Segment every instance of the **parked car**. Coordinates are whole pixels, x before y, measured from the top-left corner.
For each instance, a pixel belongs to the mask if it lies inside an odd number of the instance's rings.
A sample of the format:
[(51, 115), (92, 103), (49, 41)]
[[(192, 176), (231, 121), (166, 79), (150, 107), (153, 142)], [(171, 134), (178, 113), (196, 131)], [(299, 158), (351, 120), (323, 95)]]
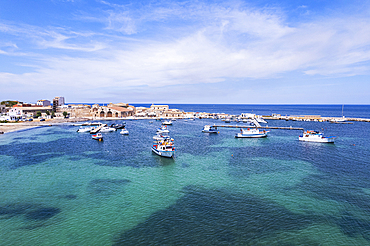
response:
[(40, 119), (40, 121), (45, 121), (45, 119)]

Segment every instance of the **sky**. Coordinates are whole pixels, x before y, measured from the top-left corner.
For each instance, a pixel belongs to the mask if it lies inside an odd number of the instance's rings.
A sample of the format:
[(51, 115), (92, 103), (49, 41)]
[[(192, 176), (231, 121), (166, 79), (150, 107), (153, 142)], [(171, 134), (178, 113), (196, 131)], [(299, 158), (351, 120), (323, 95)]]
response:
[(370, 104), (370, 0), (332, 0), (285, 0), (217, 1), (83, 0), (0, 0), (0, 100), (17, 100), (30, 103), (43, 99), (51, 100), (57, 96), (64, 96), (67, 103), (132, 103), (247, 104)]

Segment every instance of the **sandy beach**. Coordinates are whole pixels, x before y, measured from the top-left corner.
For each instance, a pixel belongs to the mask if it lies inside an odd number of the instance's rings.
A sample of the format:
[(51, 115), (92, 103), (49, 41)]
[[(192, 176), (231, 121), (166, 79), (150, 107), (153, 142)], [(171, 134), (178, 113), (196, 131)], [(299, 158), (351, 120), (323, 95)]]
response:
[(49, 126), (57, 124), (68, 123), (84, 121), (86, 121), (90, 119), (82, 118), (75, 118), (73, 119), (49, 119), (45, 121), (41, 121), (37, 120), (30, 122), (9, 123), (0, 123), (0, 133), (3, 132), (4, 134), (27, 129), (43, 126)]

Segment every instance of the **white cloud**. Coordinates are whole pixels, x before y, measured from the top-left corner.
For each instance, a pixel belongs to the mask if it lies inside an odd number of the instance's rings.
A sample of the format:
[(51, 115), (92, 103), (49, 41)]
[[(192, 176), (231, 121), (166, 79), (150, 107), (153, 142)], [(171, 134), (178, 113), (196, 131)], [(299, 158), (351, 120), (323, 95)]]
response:
[[(119, 34), (71, 31), (64, 28), (46, 28), (0, 25), (0, 31), (15, 35), (24, 35), (32, 39), (38, 48), (86, 52), (91, 54), (40, 55), (38, 66), (34, 72), (16, 75), (7, 73), (0, 74), (1, 81), (9, 81), (39, 89), (50, 88), (67, 90), (68, 85), (77, 90), (83, 90), (88, 86), (98, 89), (107, 87), (120, 89), (135, 86), (159, 87), (163, 86), (221, 82), (230, 79), (262, 79), (279, 77), (288, 72), (298, 71), (307, 75), (339, 76), (351, 76), (361, 74), (368, 74), (370, 57), (370, 18), (341, 16), (341, 18), (322, 17), (309, 23), (298, 23), (293, 26), (287, 25), (286, 16), (275, 9), (252, 9), (242, 6), (194, 5), (183, 8), (179, 5), (171, 5), (167, 8), (161, 7), (146, 10), (140, 15), (127, 10), (127, 6), (114, 5), (114, 9), (108, 11), (105, 20), (97, 20), (107, 24), (106, 29), (123, 33)], [(148, 27), (144, 24), (157, 21), (164, 24), (157, 26), (150, 36), (144, 35)], [(177, 16), (177, 25), (168, 24)], [(99, 41), (94, 41), (95, 37), (100, 37)], [(127, 38), (128, 35), (136, 37), (131, 39)]]

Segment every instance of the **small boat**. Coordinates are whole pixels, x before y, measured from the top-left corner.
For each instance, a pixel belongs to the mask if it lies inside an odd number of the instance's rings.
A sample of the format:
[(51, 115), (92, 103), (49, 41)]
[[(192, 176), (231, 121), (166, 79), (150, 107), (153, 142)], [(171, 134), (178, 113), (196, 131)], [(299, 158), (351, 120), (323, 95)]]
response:
[(122, 129), (120, 132), (121, 135), (128, 135), (129, 133), (130, 132), (126, 129)]
[(100, 132), (112, 132), (118, 130), (116, 128), (110, 127), (104, 126), (106, 127), (102, 127), (100, 130)]
[(163, 120), (162, 125), (172, 125), (172, 121), (170, 120), (166, 121), (164, 121)]
[(159, 140), (155, 140), (153, 145), (152, 147), (152, 151), (156, 154), (162, 157), (165, 157), (170, 158), (174, 157), (174, 156), (175, 149), (173, 141), (175, 140), (169, 137), (163, 137), (163, 139)]
[(95, 128), (96, 127), (82, 127), (82, 126), (76, 131), (80, 133), (89, 132)]
[(318, 131), (308, 130), (303, 133), (303, 134), (299, 136), (299, 141), (315, 142), (324, 143), (334, 143), (335, 136), (324, 137), (323, 135), (324, 134)]
[(125, 127), (126, 123), (124, 122), (121, 124), (113, 124), (109, 127), (113, 128), (118, 129), (123, 129)]
[(169, 129), (168, 131), (167, 126), (163, 125), (161, 127), (157, 129), (157, 133), (169, 133)]
[(202, 131), (204, 133), (217, 133), (215, 134), (219, 133), (216, 127), (211, 126), (209, 125), (205, 125)]
[(236, 138), (262, 138), (267, 137), (267, 135), (269, 131), (257, 129), (258, 128), (247, 128), (247, 130), (241, 129), (240, 130), (241, 132), (236, 134), (235, 137)]
[(100, 141), (103, 141), (103, 137), (101, 133), (97, 133), (97, 134), (92, 135), (92, 139)]

